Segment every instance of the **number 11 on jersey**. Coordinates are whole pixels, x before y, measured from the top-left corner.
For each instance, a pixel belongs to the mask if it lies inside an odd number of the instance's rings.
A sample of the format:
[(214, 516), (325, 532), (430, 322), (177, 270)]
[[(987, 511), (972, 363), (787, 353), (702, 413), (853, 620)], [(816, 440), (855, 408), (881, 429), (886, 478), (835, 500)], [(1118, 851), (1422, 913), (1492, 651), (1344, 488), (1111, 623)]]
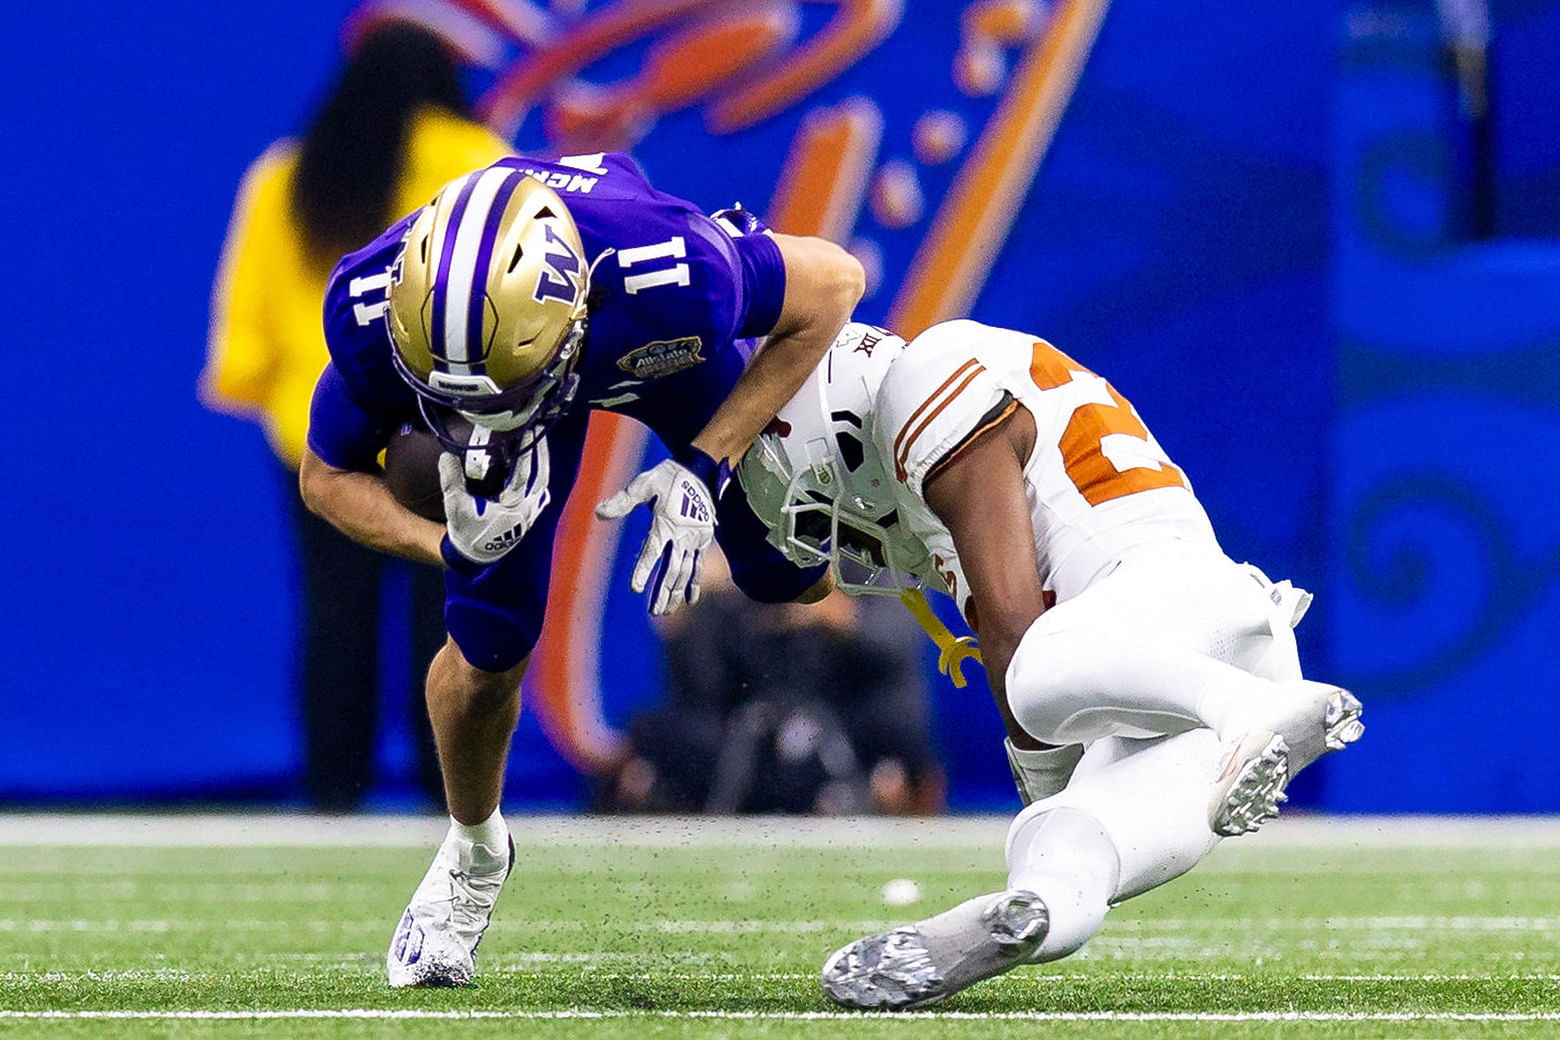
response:
[[(688, 263), (678, 263), (625, 275), (623, 281), (625, 291), (632, 295), (643, 290), (665, 285), (687, 286), (690, 281), (690, 269)], [(667, 241), (619, 250), (616, 254), (619, 266), (625, 271), (633, 267), (650, 261), (678, 259), (686, 256), (686, 244), (683, 236), (674, 236)]]

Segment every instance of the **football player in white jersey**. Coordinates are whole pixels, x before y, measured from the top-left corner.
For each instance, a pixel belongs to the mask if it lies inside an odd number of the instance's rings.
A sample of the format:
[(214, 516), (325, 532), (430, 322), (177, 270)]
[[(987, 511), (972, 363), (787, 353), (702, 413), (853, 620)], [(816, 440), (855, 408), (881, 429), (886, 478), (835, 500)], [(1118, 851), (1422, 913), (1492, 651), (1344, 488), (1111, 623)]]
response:
[(918, 923), (859, 940), (834, 953), (823, 969), (823, 988), (837, 1003), (860, 1008), (906, 1008), (932, 1002), (1016, 965), (1053, 960), (1074, 952), (1100, 929), (1107, 907), (1185, 873), (1226, 836), (1251, 831), (1273, 815), (1293, 772), (1362, 735), (1360, 702), (1341, 687), (1303, 680), (1292, 630), (1310, 603), (1309, 594), (1224, 555), (1184, 473), (1171, 462), (1127, 400), (1103, 379), (1033, 335), (961, 320), (936, 324), (908, 344), (882, 329), (848, 324), (808, 382), (748, 451), (736, 473), (774, 543), (798, 563), (831, 562), (835, 582), (848, 592), (906, 594), (918, 584), (950, 594), (980, 641), (980, 653), (1008, 733), (1007, 751), (1025, 808), (1012, 822), (1007, 841), (1008, 887)]

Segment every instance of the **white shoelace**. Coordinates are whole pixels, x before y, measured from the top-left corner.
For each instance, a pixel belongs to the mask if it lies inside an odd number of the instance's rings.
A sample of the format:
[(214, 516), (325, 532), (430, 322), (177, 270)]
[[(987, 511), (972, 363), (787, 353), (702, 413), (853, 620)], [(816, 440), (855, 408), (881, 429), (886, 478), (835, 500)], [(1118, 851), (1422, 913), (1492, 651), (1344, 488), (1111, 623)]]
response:
[(458, 868), (451, 868), (446, 872), (450, 883), (448, 897), (439, 901), (443, 914), (443, 919), (464, 936), (475, 938), (485, 929), (505, 878), (505, 873), (487, 876), (470, 874)]

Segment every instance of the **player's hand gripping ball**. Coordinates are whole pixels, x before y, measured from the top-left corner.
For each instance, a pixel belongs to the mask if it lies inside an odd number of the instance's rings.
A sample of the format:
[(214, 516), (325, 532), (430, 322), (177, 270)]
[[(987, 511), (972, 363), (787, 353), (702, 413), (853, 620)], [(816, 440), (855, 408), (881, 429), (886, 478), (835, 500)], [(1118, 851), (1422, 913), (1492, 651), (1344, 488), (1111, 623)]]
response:
[(403, 425), (391, 439), (385, 450), (384, 479), (391, 493), (398, 503), (418, 515), (440, 523), (445, 523), (444, 499), (438, 467), (438, 459), (443, 447), (432, 433), (408, 423)]
[(550, 453), (546, 439), (538, 439), (520, 458), (496, 499), (471, 494), (468, 477), (460, 459), (449, 452), (440, 456), (439, 469), (443, 491), (447, 530), (440, 549), (446, 565), (467, 575), (496, 562), (517, 546), (550, 504)]
[[(385, 450), (384, 463), (384, 479), (396, 501), (418, 515), (441, 523), (446, 522), (445, 502), (439, 472), (439, 456), (447, 450), (431, 432), (420, 426), (405, 422), (392, 437)], [(524, 452), (519, 446), (527, 441), (518, 438), (473, 449), (490, 456), (483, 476), (475, 479), (468, 468), (465, 477), (466, 490), (474, 496), (496, 500), (502, 495), (510, 477)], [(468, 439), (472, 430), (472, 425), (459, 417), (447, 420), (451, 435)]]

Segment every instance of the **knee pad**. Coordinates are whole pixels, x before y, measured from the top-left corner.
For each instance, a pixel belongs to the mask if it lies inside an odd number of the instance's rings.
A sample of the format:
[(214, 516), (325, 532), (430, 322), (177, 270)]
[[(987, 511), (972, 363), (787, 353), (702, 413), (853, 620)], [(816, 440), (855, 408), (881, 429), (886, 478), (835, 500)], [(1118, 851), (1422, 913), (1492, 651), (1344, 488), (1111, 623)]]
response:
[(821, 580), (828, 571), (828, 563), (809, 568), (800, 568), (784, 559), (753, 562), (732, 562), (728, 556), (728, 562), (732, 563), (731, 573), (733, 584), (748, 598), (758, 603), (779, 604), (794, 602)]
[(1109, 900), (1114, 904), (1167, 882), (1195, 866), (1219, 841), (1208, 823), (1208, 796), (1223, 747), (1215, 734), (1204, 728), (1179, 735), (1149, 740), (1110, 739), (1090, 746), (1066, 790), (1029, 808), (1015, 822), (1009, 836), (1017, 835), (1020, 823), (1031, 810), (1065, 808), (1078, 811), (1102, 828), (1115, 854), (1115, 880)]
[[(1091, 873), (1100, 878), (1107, 897), (1114, 893), (1120, 874), (1119, 855), (1103, 823), (1087, 811), (1057, 802), (1059, 796), (1034, 803), (1019, 813), (1010, 826), (1004, 852), (1011, 872), (1031, 869), (1046, 873), (1064, 873), (1081, 860), (1091, 861)], [(1018, 876), (1010, 876), (1010, 887), (1025, 887)], [(1014, 858), (1022, 859), (1022, 868)]]
[(729, 565), (733, 582), (748, 598), (761, 603), (785, 603), (794, 601), (824, 577), (830, 567), (826, 562), (809, 567), (798, 567), (767, 541), (768, 530), (749, 505), (736, 480), (731, 480), (718, 501), (716, 537)]
[(504, 672), (516, 666), (530, 654), (539, 639), (545, 604), (506, 611), (493, 610), (485, 605), (452, 596), (446, 606), (446, 621), (449, 633), (467, 662), (479, 669), (490, 672)]

